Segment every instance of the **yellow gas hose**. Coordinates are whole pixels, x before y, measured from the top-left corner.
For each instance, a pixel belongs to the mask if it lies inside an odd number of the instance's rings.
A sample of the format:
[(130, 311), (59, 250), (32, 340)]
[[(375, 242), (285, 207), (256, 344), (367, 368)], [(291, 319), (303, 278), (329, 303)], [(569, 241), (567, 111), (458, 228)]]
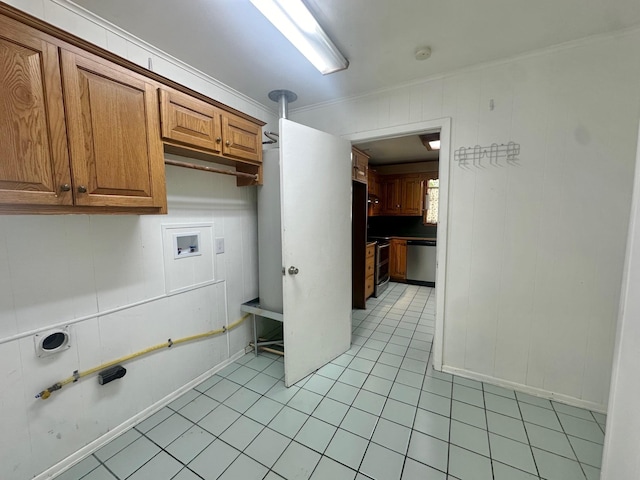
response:
[(225, 325), (223, 328), (174, 340), (169, 339), (168, 341), (128, 355), (119, 358), (84, 371), (75, 371), (72, 376), (54, 384), (37, 394), (35, 397), (44, 400), (50, 397), (51, 393), (60, 389), (67, 384), (75, 382), (81, 378), (88, 376), (110, 367), (164, 348), (169, 348), (176, 345), (224, 333), (236, 327), (246, 320), (251, 314), (247, 313), (227, 327)]

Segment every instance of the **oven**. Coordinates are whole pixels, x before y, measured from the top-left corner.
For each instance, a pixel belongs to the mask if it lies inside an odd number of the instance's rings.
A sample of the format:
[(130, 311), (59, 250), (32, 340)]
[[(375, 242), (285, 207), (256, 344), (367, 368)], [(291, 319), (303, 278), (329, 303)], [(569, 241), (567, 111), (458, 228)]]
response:
[(374, 291), (373, 296), (376, 298), (383, 293), (388, 286), (390, 280), (389, 269), (389, 261), (390, 247), (389, 240), (385, 238), (375, 238), (376, 244), (375, 260), (374, 283)]

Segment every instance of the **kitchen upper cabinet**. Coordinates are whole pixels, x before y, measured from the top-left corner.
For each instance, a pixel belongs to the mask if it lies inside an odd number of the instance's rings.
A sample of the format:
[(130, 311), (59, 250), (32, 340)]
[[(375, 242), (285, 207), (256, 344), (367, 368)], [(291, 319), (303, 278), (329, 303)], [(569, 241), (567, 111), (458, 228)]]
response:
[(399, 281), (406, 281), (407, 259), (406, 255), (407, 253), (407, 244), (406, 240), (398, 239), (390, 239), (390, 250), (389, 273), (392, 280)]
[(383, 205), (382, 187), (381, 186), (378, 174), (374, 169), (370, 168), (368, 170), (368, 216), (377, 216), (382, 213)]
[(164, 171), (164, 159), (161, 140), (158, 134), (159, 124), (155, 85), (143, 77), (95, 56), (62, 50), (61, 56), (65, 103), (75, 201), (76, 205), (88, 206), (139, 207), (154, 207), (166, 209), (166, 199)]
[(72, 205), (73, 201), (61, 80), (60, 76), (58, 47), (50, 42), (45, 34), (0, 16), (0, 204), (45, 205)]
[(423, 177), (419, 174), (406, 174), (404, 175), (387, 175), (381, 176), (382, 209), (381, 214), (387, 215), (421, 216), (424, 202), (423, 198), (424, 184)]
[(407, 175), (402, 178), (402, 205), (401, 209), (403, 215), (411, 215), (418, 216), (422, 215), (424, 183), (423, 179), (418, 175)]
[(160, 88), (159, 93), (161, 120), (161, 131), (162, 137), (166, 142), (181, 145), (201, 151), (257, 163), (262, 163), (261, 125), (251, 122), (229, 112), (224, 111), (210, 104), (178, 91), (165, 88)]
[(368, 170), (368, 163), (369, 157), (363, 152), (352, 146), (352, 180), (367, 184)]

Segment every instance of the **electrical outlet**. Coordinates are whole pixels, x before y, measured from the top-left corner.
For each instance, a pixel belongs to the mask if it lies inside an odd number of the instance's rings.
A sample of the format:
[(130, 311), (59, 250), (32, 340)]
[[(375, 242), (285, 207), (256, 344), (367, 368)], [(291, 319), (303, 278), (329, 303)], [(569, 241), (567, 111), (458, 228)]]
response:
[(224, 238), (215, 238), (215, 253), (218, 254), (223, 254), (225, 250), (224, 243)]

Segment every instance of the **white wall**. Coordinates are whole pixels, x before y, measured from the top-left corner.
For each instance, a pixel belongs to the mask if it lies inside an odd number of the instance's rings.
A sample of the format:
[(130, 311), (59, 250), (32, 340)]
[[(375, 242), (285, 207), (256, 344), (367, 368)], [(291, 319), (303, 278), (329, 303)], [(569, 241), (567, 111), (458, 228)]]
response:
[[(293, 120), (340, 135), (371, 131), (445, 117), (452, 117), (452, 154), (457, 148), (513, 141), (522, 145), (517, 163), (463, 167), (450, 158), (450, 191), (447, 272), (444, 312), (443, 364), (446, 370), (601, 410), (606, 408), (630, 201), (639, 109), (640, 71), (640, 30), (613, 35), (594, 38), (514, 59), (494, 63), (364, 96), (290, 112)], [(496, 109), (488, 108), (492, 98)]]
[[(34, 394), (72, 374), (167, 340), (220, 328), (227, 321), (232, 322), (241, 316), (240, 304), (257, 296), (257, 232), (255, 187), (236, 188), (235, 178), (167, 166), (168, 216), (140, 216), (126, 215), (0, 216), (0, 415), (0, 479), (21, 480), (65, 466), (65, 458), (133, 418), (189, 382), (222, 364), (232, 355), (243, 350), (250, 340), (250, 326), (247, 322), (227, 335), (163, 350), (127, 363), (127, 377), (101, 387), (94, 376), (54, 392), (48, 401), (36, 400)], [(92, 17), (85, 18), (59, 0), (11, 0), (11, 4), (146, 67), (150, 56), (157, 72), (260, 119), (276, 124), (276, 117), (264, 107), (157, 50)], [(223, 282), (164, 298), (166, 276), (162, 240), (162, 224), (213, 223), (214, 235), (225, 239), (225, 254), (215, 256), (215, 279)], [(53, 357), (39, 360), (35, 354), (32, 332), (84, 318), (71, 326), (72, 348)], [(121, 311), (107, 315), (100, 313), (119, 307)], [(146, 304), (130, 305), (156, 298)]]
[(607, 434), (605, 438), (604, 456), (601, 474), (602, 480), (633, 479), (640, 477), (640, 412), (637, 407), (638, 399), (640, 395), (640, 379), (637, 373), (637, 366), (640, 360), (640, 297), (638, 293), (640, 289), (640, 143), (637, 154), (634, 191), (624, 276), (620, 306), (620, 316), (617, 330), (607, 424)]

